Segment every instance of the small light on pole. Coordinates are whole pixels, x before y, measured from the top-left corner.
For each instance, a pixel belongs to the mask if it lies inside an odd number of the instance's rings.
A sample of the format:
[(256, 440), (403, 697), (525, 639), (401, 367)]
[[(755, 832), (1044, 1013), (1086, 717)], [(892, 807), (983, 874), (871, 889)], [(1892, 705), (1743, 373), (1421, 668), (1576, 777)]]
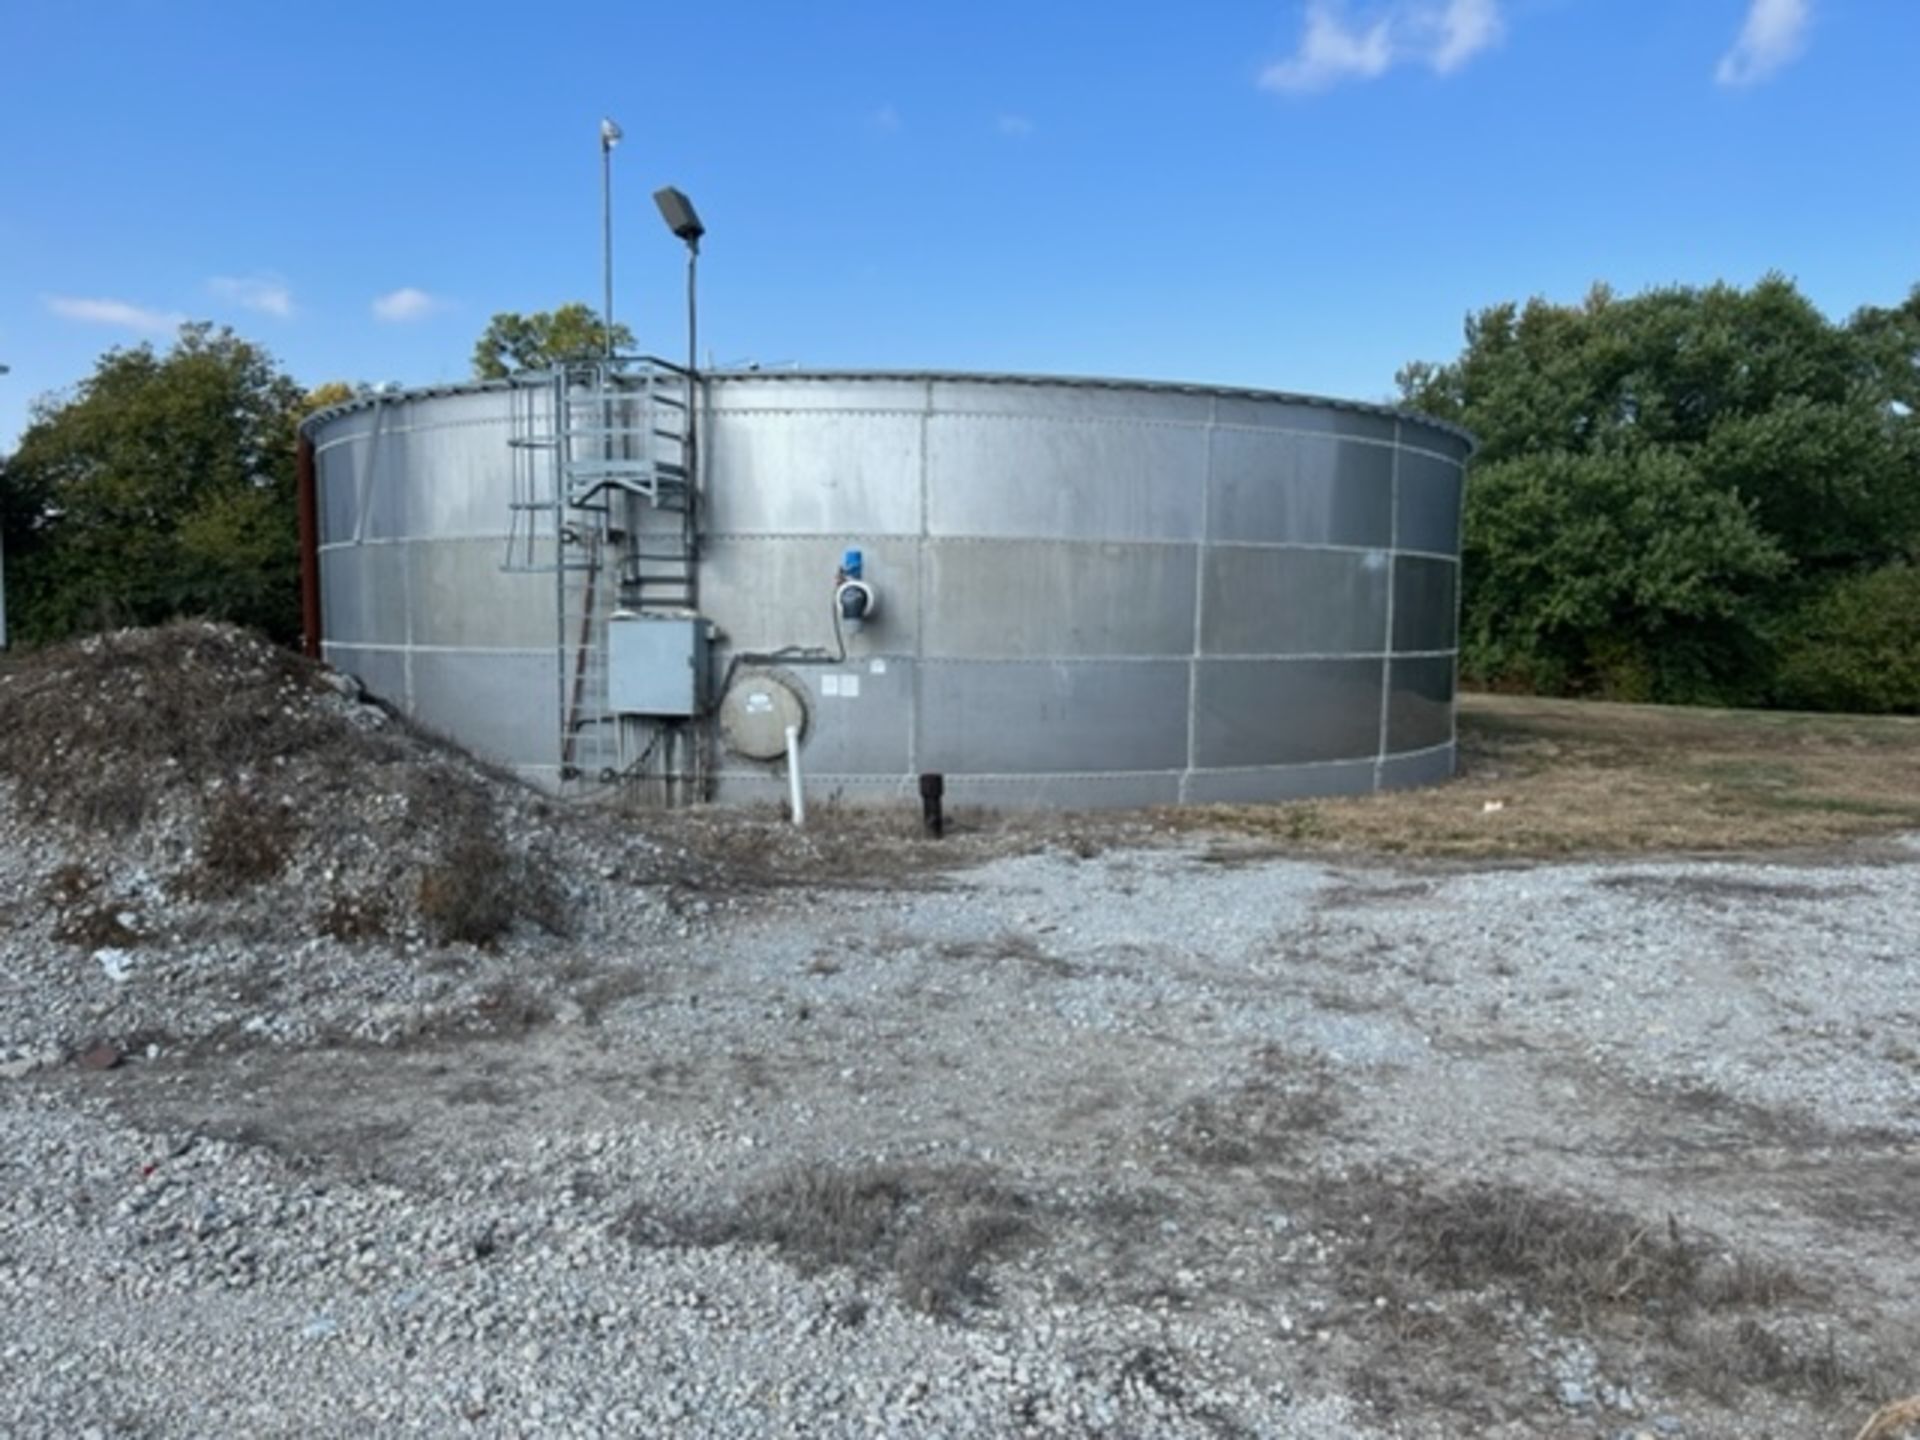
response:
[(687, 245), (687, 322), (686, 409), (688, 433), (688, 473), (690, 484), (697, 471), (696, 451), (698, 431), (696, 406), (697, 338), (696, 288), (699, 245), (705, 230), (690, 199), (679, 189), (668, 185), (654, 192), (654, 201), (668, 229)]
[(688, 368), (690, 376), (696, 368), (697, 348), (696, 282), (699, 244), (706, 231), (690, 199), (678, 189), (669, 185), (654, 192), (654, 201), (668, 229), (686, 244), (688, 251), (687, 305), (688, 309)]
[(669, 186), (656, 191), (654, 195), (655, 203), (669, 229), (692, 249), (697, 251), (699, 242), (705, 231), (690, 199), (677, 188)]
[(624, 136), (621, 127), (612, 119), (602, 117), (599, 130), (603, 165), (603, 306), (604, 354), (611, 360), (614, 348), (613, 327), (613, 265), (611, 199), (611, 153)]

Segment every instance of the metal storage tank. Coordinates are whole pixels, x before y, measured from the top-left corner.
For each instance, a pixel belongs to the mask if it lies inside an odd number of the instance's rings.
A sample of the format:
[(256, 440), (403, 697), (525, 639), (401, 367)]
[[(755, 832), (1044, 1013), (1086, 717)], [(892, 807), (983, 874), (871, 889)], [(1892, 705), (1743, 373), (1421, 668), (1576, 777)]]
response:
[(312, 498), (320, 650), (417, 721), (549, 788), (633, 779), (672, 801), (773, 799), (784, 792), (784, 725), (796, 724), (810, 793), (863, 800), (913, 796), (921, 773), (943, 773), (950, 799), (997, 807), (1271, 801), (1435, 782), (1452, 774), (1464, 431), (1390, 408), (1267, 392), (1125, 381), (933, 373), (715, 372), (696, 377), (657, 361), (373, 396), (315, 415), (302, 430)]

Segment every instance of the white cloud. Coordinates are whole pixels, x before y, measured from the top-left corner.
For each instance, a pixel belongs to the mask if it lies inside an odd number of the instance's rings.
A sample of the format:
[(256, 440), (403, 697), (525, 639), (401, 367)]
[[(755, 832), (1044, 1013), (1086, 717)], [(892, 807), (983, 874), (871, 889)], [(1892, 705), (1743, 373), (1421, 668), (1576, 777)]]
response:
[(1441, 74), (1451, 73), (1477, 54), (1498, 42), (1505, 31), (1496, 0), (1453, 0), (1437, 18), (1438, 43), (1428, 60), (1434, 70)]
[(1806, 34), (1812, 18), (1812, 0), (1752, 0), (1746, 19), (1732, 48), (1719, 62), (1715, 77), (1722, 86), (1739, 87), (1760, 83), (1798, 57), (1805, 48)]
[(375, 298), (371, 307), (376, 318), (386, 322), (403, 323), (421, 319), (444, 308), (447, 304), (444, 300), (415, 287), (404, 287)]
[(274, 276), (240, 277), (215, 276), (207, 282), (209, 291), (217, 297), (244, 308), (280, 318), (290, 318), (295, 311), (290, 287), (282, 280)]
[(1346, 0), (1308, 0), (1301, 39), (1293, 55), (1268, 67), (1259, 78), (1261, 87), (1289, 93), (1314, 93), (1352, 79), (1375, 79), (1402, 64), (1423, 65), (1442, 75), (1450, 74), (1501, 39), (1504, 29), (1499, 0), (1397, 0), (1367, 6), (1359, 19), (1351, 15)]
[(1374, 78), (1388, 70), (1393, 60), (1390, 20), (1382, 18), (1365, 30), (1350, 28), (1333, 4), (1317, 0), (1308, 7), (1303, 36), (1295, 56), (1266, 68), (1259, 81), (1264, 88), (1300, 93), (1323, 90), (1347, 78)]
[(1023, 138), (1032, 134), (1034, 129), (1034, 123), (1027, 117), (1019, 114), (1003, 113), (996, 118), (996, 129), (1000, 135), (1010, 138)]
[(186, 322), (186, 316), (176, 312), (164, 312), (109, 298), (85, 298), (61, 296), (46, 296), (45, 303), (53, 313), (67, 319), (88, 323), (111, 325), (143, 332), (171, 332)]

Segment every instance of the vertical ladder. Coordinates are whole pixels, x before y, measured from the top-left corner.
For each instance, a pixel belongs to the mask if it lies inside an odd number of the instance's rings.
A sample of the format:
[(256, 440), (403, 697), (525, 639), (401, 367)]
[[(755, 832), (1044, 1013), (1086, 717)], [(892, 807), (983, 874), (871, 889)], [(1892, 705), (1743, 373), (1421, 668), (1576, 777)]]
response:
[[(691, 375), (679, 367), (652, 360), (589, 359), (517, 379), (510, 393), (512, 472), (507, 570), (551, 570), (556, 577), (561, 778), (615, 778), (631, 764), (621, 718), (612, 711), (609, 698), (607, 624), (616, 609), (686, 614), (697, 609), (697, 534)], [(668, 755), (698, 755), (690, 736), (669, 736)], [(684, 772), (684, 759), (668, 763)]]
[(696, 486), (693, 473), (694, 459), (690, 385), (652, 363), (645, 369), (637, 402), (644, 413), (641, 420), (652, 455), (650, 503), (636, 526), (622, 579), (628, 605), (639, 610), (691, 612), (698, 608)]
[(508, 393), (510, 486), (509, 495), (509, 533), (501, 570), (516, 573), (548, 573), (555, 565), (555, 546), (563, 518), (556, 456), (557, 442), (552, 417), (556, 386), (552, 375), (544, 372), (512, 377)]

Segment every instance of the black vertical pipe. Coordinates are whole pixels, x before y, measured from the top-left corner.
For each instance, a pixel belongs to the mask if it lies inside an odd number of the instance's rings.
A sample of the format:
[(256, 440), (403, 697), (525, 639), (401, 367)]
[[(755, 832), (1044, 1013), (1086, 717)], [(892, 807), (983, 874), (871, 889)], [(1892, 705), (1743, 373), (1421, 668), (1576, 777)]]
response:
[(919, 788), (923, 809), (923, 825), (927, 833), (936, 838), (942, 838), (944, 833), (943, 797), (944, 793), (944, 776), (935, 772), (924, 772), (919, 777)]

